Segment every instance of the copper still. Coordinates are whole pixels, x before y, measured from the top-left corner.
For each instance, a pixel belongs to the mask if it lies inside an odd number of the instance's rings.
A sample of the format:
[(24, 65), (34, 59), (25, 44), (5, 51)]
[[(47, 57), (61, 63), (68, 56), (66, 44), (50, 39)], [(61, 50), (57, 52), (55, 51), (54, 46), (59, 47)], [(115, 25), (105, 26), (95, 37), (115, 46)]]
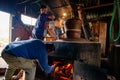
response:
[(74, 18), (69, 18), (71, 19), (67, 19), (65, 22), (66, 31), (66, 35), (68, 39), (80, 39), (81, 35), (81, 31), (82, 23), (80, 19)]

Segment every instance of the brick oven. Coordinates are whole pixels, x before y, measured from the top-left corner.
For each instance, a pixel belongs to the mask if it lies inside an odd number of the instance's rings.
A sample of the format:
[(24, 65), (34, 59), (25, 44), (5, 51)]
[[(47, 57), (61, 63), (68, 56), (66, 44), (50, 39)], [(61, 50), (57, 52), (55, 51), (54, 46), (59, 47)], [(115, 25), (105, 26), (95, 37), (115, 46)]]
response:
[[(55, 48), (53, 53), (47, 54), (49, 55), (49, 59), (48, 61), (50, 65), (57, 65), (56, 69), (54, 71), (55, 73), (53, 75), (51, 80), (59, 80), (57, 79), (62, 80), (106, 80), (106, 73), (105, 73), (106, 71), (100, 68), (101, 62), (100, 57), (101, 59), (101, 54), (100, 54), (101, 49), (100, 44), (99, 42), (92, 42), (82, 39), (80, 39), (75, 40), (62, 40), (54, 41), (44, 42), (48, 45), (54, 45), (54, 49)], [(70, 68), (69, 70), (65, 70), (68, 68)], [(50, 48), (52, 48), (51, 46)], [(60, 68), (61, 67), (63, 68)], [(57, 71), (59, 72), (56, 72)]]

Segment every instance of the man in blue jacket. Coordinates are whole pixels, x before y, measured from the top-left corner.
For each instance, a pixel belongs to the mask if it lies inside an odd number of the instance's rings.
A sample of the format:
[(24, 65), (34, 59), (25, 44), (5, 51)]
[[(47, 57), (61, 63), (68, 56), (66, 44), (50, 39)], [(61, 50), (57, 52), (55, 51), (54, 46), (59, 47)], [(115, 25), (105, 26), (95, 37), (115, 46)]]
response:
[(41, 68), (47, 73), (49, 74), (50, 73), (54, 70), (54, 66), (49, 66), (48, 64), (47, 57), (47, 53), (45, 45), (41, 40), (37, 39), (33, 39), (29, 40), (15, 41), (10, 43), (3, 49), (2, 54), (2, 58), (6, 61), (9, 66), (8, 71), (7, 69), (6, 77), (5, 75), (6, 80), (10, 80), (10, 79), (12, 76), (14, 72), (17, 68), (20, 68), (24, 70), (25, 72), (25, 80), (34, 80), (35, 77), (36, 67), (34, 63), (34, 60), (37, 59), (40, 64)]
[(40, 9), (40, 13), (38, 17), (35, 25), (32, 31), (32, 34), (33, 38), (39, 39), (43, 40), (45, 35), (44, 33), (45, 29), (45, 25), (48, 20), (56, 19), (54, 18), (56, 17), (52, 14), (49, 14), (48, 11), (48, 9), (46, 5), (41, 5)]

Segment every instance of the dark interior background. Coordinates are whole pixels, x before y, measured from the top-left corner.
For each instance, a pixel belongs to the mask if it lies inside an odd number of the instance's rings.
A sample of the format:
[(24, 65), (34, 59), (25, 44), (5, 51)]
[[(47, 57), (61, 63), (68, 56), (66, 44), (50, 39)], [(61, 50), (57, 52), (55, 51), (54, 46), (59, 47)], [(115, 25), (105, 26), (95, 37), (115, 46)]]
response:
[[(1, 0), (0, 3), (0, 10), (9, 12), (15, 14), (16, 11), (20, 12), (20, 13), (28, 15), (33, 17), (37, 17), (39, 13), (39, 8), (41, 4), (47, 4), (50, 9), (50, 11), (54, 13), (57, 18), (60, 17), (64, 16), (61, 14), (66, 13), (67, 13), (67, 17), (70, 17), (77, 16), (78, 12), (77, 14), (77, 6), (82, 6), (83, 10), (84, 10), (86, 15), (88, 16), (90, 15), (91, 17), (87, 19), (92, 19), (92, 18), (96, 19), (102, 17), (102, 18), (105, 17), (109, 17), (113, 9), (113, 0), (103, 0), (105, 1), (101, 0)], [(92, 17), (92, 16), (96, 16), (97, 17)]]

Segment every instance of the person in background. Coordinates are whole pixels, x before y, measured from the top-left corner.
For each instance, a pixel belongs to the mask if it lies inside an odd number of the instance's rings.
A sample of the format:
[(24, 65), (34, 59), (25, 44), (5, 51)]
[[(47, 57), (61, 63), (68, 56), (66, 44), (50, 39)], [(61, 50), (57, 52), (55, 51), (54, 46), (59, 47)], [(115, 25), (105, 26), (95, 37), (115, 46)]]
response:
[(25, 72), (25, 80), (34, 80), (35, 78), (36, 66), (34, 62), (36, 59), (39, 63), (41, 68), (44, 72), (48, 74), (52, 73), (52, 71), (53, 71), (55, 67), (53, 66), (49, 66), (48, 63), (47, 51), (46, 46), (41, 40), (37, 39), (29, 39), (31, 40), (26, 40), (16, 41), (12, 42), (7, 45), (6, 46), (3, 50), (1, 56), (2, 54), (2, 57), (6, 62), (9, 66), (9, 67), (5, 76), (6, 79), (4, 80), (11, 80), (12, 76), (13, 75), (15, 70), (18, 69), (23, 69)]
[(56, 21), (52, 20), (50, 21), (49, 22), (47, 32), (47, 33), (49, 36), (50, 37), (54, 38), (51, 40), (57, 40), (58, 38), (57, 29), (56, 31), (55, 22)]
[(39, 39), (43, 40), (44, 39), (44, 35), (45, 25), (47, 21), (51, 19), (51, 20), (55, 19), (55, 16), (48, 13), (48, 9), (46, 5), (41, 5), (40, 10), (40, 15), (39, 15), (35, 25), (32, 31), (33, 38)]

